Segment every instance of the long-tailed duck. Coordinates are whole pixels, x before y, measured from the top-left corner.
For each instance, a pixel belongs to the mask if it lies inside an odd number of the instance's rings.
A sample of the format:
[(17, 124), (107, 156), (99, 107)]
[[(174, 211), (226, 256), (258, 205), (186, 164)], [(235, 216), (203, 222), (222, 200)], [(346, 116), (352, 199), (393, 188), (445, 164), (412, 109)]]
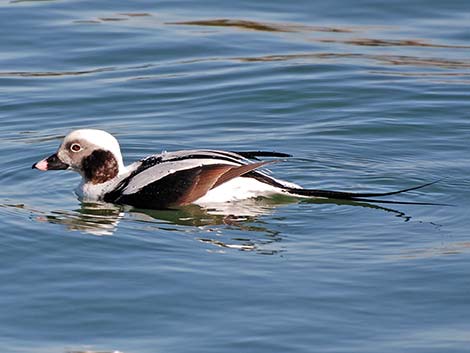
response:
[(162, 209), (194, 203), (201, 205), (210, 203), (234, 201), (261, 196), (269, 196), (281, 194), (302, 198), (324, 198), (387, 203), (415, 203), (370, 199), (372, 197), (387, 196), (421, 188), (432, 183), (397, 191), (382, 193), (355, 193), (325, 190), (304, 189), (298, 185), (274, 178), (258, 169), (280, 160), (260, 161), (260, 157), (284, 158), (291, 156), (283, 153), (261, 151), (233, 152), (214, 150), (185, 150), (151, 155), (128, 166), (124, 165), (118, 141), (110, 134), (102, 130), (88, 129), (81, 129), (68, 133), (56, 153), (36, 163), (32, 167), (42, 171), (68, 169), (78, 172), (82, 177), (82, 181), (77, 190), (78, 196), (85, 201), (101, 201), (134, 206), (139, 208)]

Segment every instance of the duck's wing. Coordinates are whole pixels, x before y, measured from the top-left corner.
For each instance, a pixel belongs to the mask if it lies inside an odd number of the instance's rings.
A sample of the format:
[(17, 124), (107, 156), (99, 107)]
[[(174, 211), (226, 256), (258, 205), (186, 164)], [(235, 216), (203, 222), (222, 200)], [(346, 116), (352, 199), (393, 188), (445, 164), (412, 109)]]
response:
[(276, 161), (251, 163), (242, 156), (231, 152), (202, 150), (190, 150), (165, 153), (148, 157), (135, 166), (133, 171), (117, 185), (115, 189), (105, 195), (104, 200), (110, 202), (128, 204), (142, 208), (155, 208), (160, 209), (189, 204), (206, 194), (209, 190), (235, 178), (246, 174), (265, 165)]

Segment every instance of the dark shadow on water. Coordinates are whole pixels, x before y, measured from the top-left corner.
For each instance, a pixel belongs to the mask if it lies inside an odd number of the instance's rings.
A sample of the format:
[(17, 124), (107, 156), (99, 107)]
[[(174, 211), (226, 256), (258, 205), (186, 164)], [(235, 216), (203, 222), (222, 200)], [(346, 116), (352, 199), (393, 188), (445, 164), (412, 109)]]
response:
[[(349, 63), (347, 61), (360, 61), (361, 66), (373, 66), (375, 69), (369, 73), (393, 76), (408, 76), (430, 80), (437, 77), (447, 76), (448, 77), (469, 77), (470, 60), (452, 60), (440, 58), (429, 58), (405, 55), (379, 55), (356, 53), (348, 53), (318, 52), (304, 53), (291, 53), (287, 54), (225, 58), (211, 57), (188, 60), (182, 60), (172, 64), (181, 66), (195, 64), (201, 64), (209, 62), (222, 62), (231, 61), (251, 63), (289, 62), (307, 64), (321, 64), (331, 62)], [(121, 67), (106, 67), (88, 70), (43, 72), (25, 71), (0, 71), (0, 77), (7, 78), (34, 78), (38, 79), (53, 78), (60, 78), (74, 76), (99, 75), (114, 72), (127, 72), (126, 80), (136, 80), (178, 77), (183, 77), (184, 74), (155, 73), (152, 71), (161, 65), (155, 64), (145, 64), (145, 65)], [(407, 71), (410, 66), (424, 70), (411, 72), (405, 71), (399, 71), (398, 67), (402, 67)], [(438, 72), (434, 69), (447, 70), (454, 70), (451, 72)], [(377, 70), (376, 65), (382, 65), (384, 70)], [(455, 83), (450, 80), (444, 83)], [(430, 69), (428, 73), (423, 69)]]
[(411, 56), (397, 55), (378, 55), (355, 53), (323, 53), (299, 53), (280, 55), (274, 55), (233, 58), (240, 61), (253, 62), (287, 61), (295, 60), (308, 61), (314, 61), (329, 59), (341, 59), (345, 58), (354, 59), (363, 59), (382, 62), (382, 64), (415, 66), (422, 67), (432, 67), (453, 69), (464, 68), (470, 68), (470, 61), (441, 59), (437, 58), (428, 58)]
[(397, 217), (402, 218), (406, 222), (410, 221), (412, 217), (408, 215), (401, 211), (387, 207), (385, 207), (375, 204), (364, 202), (353, 201), (343, 200), (319, 199), (312, 200), (303, 200), (302, 203), (326, 204), (346, 205), (353, 206), (357, 206), (374, 209), (383, 211), (394, 214)]
[(140, 13), (139, 12), (135, 13), (121, 13), (120, 15), (124, 16), (133, 17), (148, 17), (153, 16), (149, 13), (143, 12)]
[(351, 45), (364, 46), (386, 47), (395, 46), (418, 47), (447, 48), (468, 49), (470, 46), (464, 45), (437, 44), (426, 42), (421, 40), (407, 39), (384, 39), (362, 38), (355, 38), (351, 39), (316, 39), (315, 41), (326, 43), (338, 43)]
[[(0, 71), (0, 77), (9, 78), (34, 78), (38, 79), (96, 75), (108, 75), (118, 71), (128, 80), (134, 80), (164, 77), (181, 77), (176, 73), (154, 73), (155, 68), (170, 64), (175, 67), (198, 63), (231, 61), (246, 62), (297, 62), (315, 64), (327, 61), (337, 61), (348, 64), (352, 61), (360, 66), (374, 66), (374, 72), (390, 70), (386, 75), (407, 76), (407, 67), (430, 69), (429, 72), (413, 72), (413, 76), (429, 79), (440, 74), (433, 69), (453, 70), (454, 76), (466, 76), (470, 67), (470, 60), (465, 59), (468, 55), (453, 56), (453, 51), (448, 51), (449, 55), (443, 55), (441, 48), (454, 49), (461, 53), (469, 49), (469, 45), (458, 44), (411, 38), (390, 38), (388, 33), (381, 34), (380, 29), (401, 30), (398, 26), (387, 27), (375, 26), (350, 26), (346, 25), (330, 26), (319, 26), (301, 23), (271, 22), (232, 18), (207, 19), (169, 22), (150, 21), (153, 26), (180, 26), (189, 32), (196, 27), (209, 27), (215, 30), (229, 28), (260, 33), (264, 32), (278, 35), (280, 40), (295, 40), (315, 44), (315, 50), (303, 52), (281, 52), (277, 54), (271, 52), (261, 51), (259, 55), (244, 57), (199, 57), (194, 59), (176, 60), (168, 63), (150, 62), (135, 66), (123, 66), (79, 68), (65, 71)], [(139, 21), (148, 21), (154, 15), (146, 12), (124, 12), (103, 16), (97, 16), (93, 18), (74, 20), (75, 25), (105, 25), (122, 26), (121, 22), (132, 21), (133, 25), (139, 26)], [(371, 52), (371, 49), (363, 50), (358, 47), (395, 48), (392, 53), (388, 48), (389, 54), (382, 51)], [(402, 48), (416, 48), (418, 55), (399, 55), (403, 52)], [(14, 2), (36, 2), (52, 0), (14, 0)], [(443, 83), (454, 83), (458, 80), (442, 80)], [(382, 65), (384, 70), (377, 69), (376, 65)], [(462, 80), (458, 83), (468, 83), (468, 80)], [(349, 50), (351, 46), (356, 47), (354, 51)], [(421, 48), (429, 48), (425, 53)], [(405, 67), (401, 71), (396, 67)], [(360, 32), (361, 36), (356, 35)]]
[(234, 27), (239, 29), (259, 31), (270, 32), (304, 32), (308, 31), (317, 32), (335, 32), (346, 33), (353, 32), (353, 29), (336, 27), (318, 26), (270, 22), (265, 22), (237, 19), (228, 19), (217, 19), (203, 20), (189, 21), (167, 22), (164, 24), (171, 25), (200, 26), (217, 27)]

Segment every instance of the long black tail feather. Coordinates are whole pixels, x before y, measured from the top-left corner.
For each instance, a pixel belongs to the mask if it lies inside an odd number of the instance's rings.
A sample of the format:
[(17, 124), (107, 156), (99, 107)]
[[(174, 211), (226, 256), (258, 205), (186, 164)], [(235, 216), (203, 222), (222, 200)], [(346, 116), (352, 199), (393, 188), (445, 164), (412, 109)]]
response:
[(253, 159), (257, 160), (259, 156), (260, 157), (274, 157), (283, 158), (292, 157), (292, 155), (284, 153), (272, 151), (233, 151), (233, 153), (235, 153), (244, 157), (248, 159)]
[(441, 180), (437, 180), (432, 182), (409, 188), (390, 192), (378, 193), (356, 193), (346, 192), (327, 190), (305, 189), (290, 188), (285, 190), (293, 195), (312, 197), (328, 198), (331, 199), (346, 200), (364, 202), (383, 203), (394, 204), (403, 204), (426, 205), (432, 205), (451, 206), (447, 204), (422, 202), (413, 202), (389, 200), (372, 199), (369, 197), (380, 197), (394, 195), (403, 193), (414, 190), (420, 189), (435, 184)]

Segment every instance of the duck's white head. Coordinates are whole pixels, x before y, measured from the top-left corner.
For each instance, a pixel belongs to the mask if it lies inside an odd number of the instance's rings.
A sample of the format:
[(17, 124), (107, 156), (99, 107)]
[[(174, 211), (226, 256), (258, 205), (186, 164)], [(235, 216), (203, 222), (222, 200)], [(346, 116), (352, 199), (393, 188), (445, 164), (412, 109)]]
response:
[(71, 169), (81, 174), (85, 182), (90, 182), (93, 184), (100, 184), (108, 181), (120, 174), (124, 172), (125, 168), (123, 162), (118, 141), (110, 134), (102, 130), (90, 129), (81, 129), (73, 131), (66, 136), (56, 153), (34, 164), (32, 167), (43, 171), (50, 170), (56, 170)]

